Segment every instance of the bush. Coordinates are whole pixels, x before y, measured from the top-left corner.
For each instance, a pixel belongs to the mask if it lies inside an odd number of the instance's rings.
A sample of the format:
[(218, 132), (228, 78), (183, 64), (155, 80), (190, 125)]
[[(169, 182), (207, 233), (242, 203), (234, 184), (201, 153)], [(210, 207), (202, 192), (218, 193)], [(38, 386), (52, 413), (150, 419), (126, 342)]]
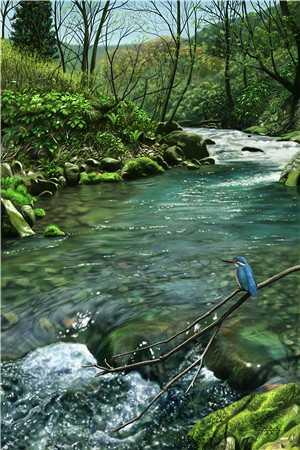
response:
[(96, 133), (95, 140), (95, 144), (100, 151), (103, 156), (111, 156), (118, 157), (124, 155), (126, 151), (126, 148), (123, 143), (121, 139), (110, 132), (100, 132)]
[(58, 147), (68, 145), (70, 146), (78, 144), (82, 138), (82, 133), (86, 129), (89, 118), (92, 113), (92, 108), (88, 100), (79, 94), (60, 93), (56, 92), (29, 94), (7, 90), (3, 92), (2, 101), (3, 141), (6, 146), (17, 146), (28, 147), (38, 151), (46, 151), (49, 155), (53, 154)]

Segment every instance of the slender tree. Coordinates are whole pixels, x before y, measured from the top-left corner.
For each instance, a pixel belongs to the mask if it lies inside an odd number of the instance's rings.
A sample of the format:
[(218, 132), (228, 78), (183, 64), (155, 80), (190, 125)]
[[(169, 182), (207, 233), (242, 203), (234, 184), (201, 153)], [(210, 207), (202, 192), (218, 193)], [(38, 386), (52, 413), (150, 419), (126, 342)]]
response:
[(15, 45), (22, 48), (43, 58), (51, 58), (55, 56), (57, 51), (56, 44), (55, 33), (52, 28), (52, 11), (51, 2), (47, 0), (33, 1), (25, 0), (27, 1), (20, 1), (16, 9), (12, 24), (12, 30), (11, 39)]

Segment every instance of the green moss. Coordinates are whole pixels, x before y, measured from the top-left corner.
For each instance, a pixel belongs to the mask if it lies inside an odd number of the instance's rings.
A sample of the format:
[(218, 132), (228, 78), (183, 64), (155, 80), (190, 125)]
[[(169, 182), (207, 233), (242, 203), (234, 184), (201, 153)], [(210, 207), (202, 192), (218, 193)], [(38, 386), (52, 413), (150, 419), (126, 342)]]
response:
[(250, 395), (227, 407), (209, 415), (202, 420), (196, 423), (191, 433), (191, 436), (197, 444), (197, 449), (206, 450), (214, 449), (224, 440), (225, 436), (233, 436), (237, 442), (239, 450), (245, 450), (249, 448), (256, 450), (260, 448), (266, 443), (274, 441), (278, 439), (299, 423), (300, 417), (300, 386), (295, 384), (287, 384), (262, 394), (258, 394)]
[(23, 179), (19, 176), (13, 176), (11, 177), (7, 177), (1, 178), (1, 188), (6, 189), (10, 187), (11, 188), (15, 188), (19, 185), (23, 183)]
[(23, 205), (31, 205), (33, 204), (35, 200), (27, 191), (25, 186), (21, 185), (14, 189), (13, 188), (3, 189), (1, 192), (2, 197), (11, 200), (14, 204)]
[(36, 218), (41, 218), (45, 217), (46, 213), (44, 209), (42, 208), (35, 208), (34, 211)]
[(84, 172), (82, 172), (80, 176), (80, 184), (95, 184), (103, 182), (118, 182), (122, 180), (122, 178), (118, 173), (114, 172), (99, 173), (93, 172), (88, 173)]
[(300, 130), (297, 130), (281, 135), (279, 139), (277, 140), (282, 141), (294, 141), (300, 143)]
[(251, 126), (244, 130), (244, 132), (254, 134), (263, 135), (267, 134), (267, 128), (263, 126)]
[(58, 226), (54, 224), (51, 224), (47, 226), (44, 232), (44, 236), (47, 237), (52, 237), (65, 236), (65, 234)]
[(128, 160), (125, 164), (123, 168), (122, 173), (123, 177), (129, 179), (133, 179), (153, 175), (159, 174), (164, 172), (164, 170), (158, 163), (147, 157), (139, 157), (139, 158)]

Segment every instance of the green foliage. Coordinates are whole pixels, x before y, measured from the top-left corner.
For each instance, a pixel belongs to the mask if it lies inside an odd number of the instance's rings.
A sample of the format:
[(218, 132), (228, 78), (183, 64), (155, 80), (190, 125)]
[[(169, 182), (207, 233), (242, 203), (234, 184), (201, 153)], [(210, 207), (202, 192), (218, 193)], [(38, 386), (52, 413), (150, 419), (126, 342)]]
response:
[(35, 207), (34, 212), (36, 218), (41, 218), (45, 217), (46, 213), (44, 209), (42, 208), (36, 208)]
[(135, 159), (128, 160), (125, 165), (122, 172), (123, 177), (129, 179), (133, 179), (153, 175), (159, 174), (164, 172), (164, 170), (159, 164), (148, 157), (139, 157)]
[(84, 89), (81, 83), (81, 78), (79, 73), (63, 73), (56, 63), (49, 60), (42, 60), (36, 55), (29, 54), (15, 47), (9, 42), (5, 40), (1, 42), (1, 85), (3, 90), (9, 89), (18, 91), (27, 89), (32, 91), (33, 87), (37, 91), (49, 91), (54, 90), (64, 92), (77, 92), (82, 93)]
[(53, 224), (49, 224), (45, 229), (44, 232), (44, 236), (47, 237), (56, 237), (65, 236), (65, 234), (57, 225)]
[(117, 157), (125, 155), (126, 148), (121, 139), (112, 133), (107, 131), (103, 132), (97, 132), (95, 136), (95, 144), (99, 149), (104, 156), (113, 156)]
[(23, 180), (19, 177), (7, 177), (5, 178), (1, 178), (1, 197), (11, 200), (14, 204), (21, 205), (32, 205), (37, 200), (29, 194), (26, 187), (23, 183)]
[(36, 53), (39, 57), (46, 58), (51, 58), (57, 53), (55, 34), (52, 28), (52, 6), (50, 1), (46, 0), (35, 1), (25, 0), (19, 2), (16, 11), (12, 25), (11, 39), (15, 45), (31, 53)]
[(198, 122), (208, 120), (221, 120), (224, 114), (224, 89), (218, 84), (214, 82), (207, 82), (209, 81), (201, 83), (199, 87), (195, 87), (189, 91), (188, 95), (185, 97), (178, 110), (178, 116), (182, 119)]
[(96, 184), (104, 182), (117, 182), (122, 180), (122, 178), (118, 173), (114, 172), (99, 173), (93, 172), (88, 173), (84, 172), (82, 172), (80, 176), (80, 184)]
[(92, 109), (89, 102), (82, 96), (78, 94), (61, 93), (55, 92), (30, 94), (26, 92), (15, 92), (7, 90), (3, 92), (2, 103), (3, 139), (6, 146), (16, 146), (29, 147), (38, 151), (42, 150), (47, 151), (49, 155), (53, 154), (59, 146), (69, 145), (70, 146), (78, 145), (82, 138), (81, 134), (87, 127), (88, 119)]

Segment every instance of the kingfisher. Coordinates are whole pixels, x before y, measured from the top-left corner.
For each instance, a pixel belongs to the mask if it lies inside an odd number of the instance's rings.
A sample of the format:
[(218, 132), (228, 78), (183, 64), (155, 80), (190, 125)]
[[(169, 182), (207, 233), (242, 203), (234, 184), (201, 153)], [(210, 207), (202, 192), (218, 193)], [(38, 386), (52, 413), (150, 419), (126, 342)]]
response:
[(258, 292), (257, 288), (257, 284), (254, 277), (253, 271), (250, 265), (247, 261), (245, 257), (241, 256), (237, 256), (231, 260), (221, 260), (224, 262), (234, 264), (236, 268), (236, 276), (237, 282), (240, 288), (241, 289), (247, 292), (252, 296), (255, 297)]

